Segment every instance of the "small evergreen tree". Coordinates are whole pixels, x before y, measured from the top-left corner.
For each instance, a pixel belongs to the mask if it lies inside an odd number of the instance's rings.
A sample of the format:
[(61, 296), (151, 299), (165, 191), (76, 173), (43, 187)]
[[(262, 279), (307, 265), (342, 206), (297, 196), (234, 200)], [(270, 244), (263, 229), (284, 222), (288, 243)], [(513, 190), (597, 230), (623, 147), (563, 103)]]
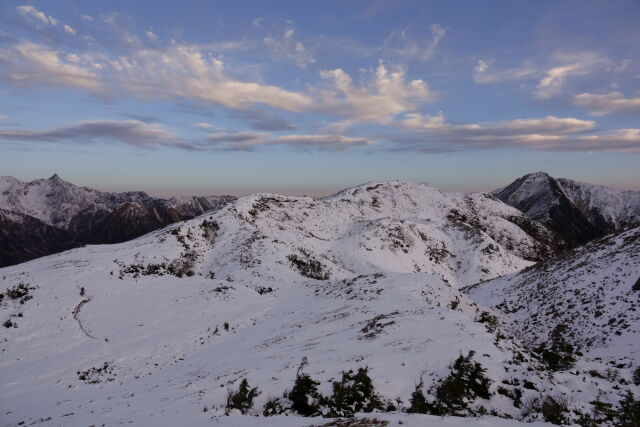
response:
[(285, 412), (288, 408), (283, 404), (282, 399), (278, 398), (274, 398), (267, 401), (264, 407), (263, 412), (263, 416), (267, 417), (270, 416), (279, 415)]
[(352, 370), (347, 372), (343, 372), (341, 381), (337, 381), (333, 382), (333, 392), (331, 398), (326, 402), (329, 406), (330, 410), (328, 415), (332, 417), (341, 417), (352, 416), (357, 412), (371, 412), (376, 409), (383, 409), (382, 402), (375, 392), (374, 386), (371, 379), (368, 375), (368, 368), (361, 368), (354, 374)]
[(617, 425), (621, 427), (635, 427), (640, 426), (640, 401), (636, 400), (634, 395), (631, 391), (627, 390), (623, 398), (620, 402), (618, 409), (618, 421)]
[(451, 373), (437, 386), (435, 392), (436, 400), (432, 403), (428, 403), (428, 412), (437, 415), (463, 415), (468, 408), (468, 402), (478, 398), (489, 399), (491, 395), (488, 389), (492, 381), (485, 376), (486, 369), (479, 363), (473, 361), (474, 351), (470, 351), (467, 356), (460, 355), (455, 361), (452, 367)]
[(550, 337), (551, 341), (551, 345), (542, 344), (535, 350), (551, 371), (557, 371), (568, 370), (575, 364), (574, 350), (573, 346), (567, 342), (562, 334), (564, 332), (565, 326), (561, 324), (554, 328)]
[(287, 396), (291, 402), (291, 409), (295, 412), (303, 416), (314, 416), (320, 414), (320, 408), (319, 408), (322, 397), (318, 391), (318, 386), (320, 382), (314, 380), (307, 374), (301, 373), (299, 372), (296, 377), (294, 385), (292, 389)]
[(636, 385), (640, 385), (640, 366), (637, 366), (633, 373), (633, 383)]
[(429, 413), (429, 405), (424, 395), (423, 390), (423, 384), (422, 379), (419, 384), (417, 384), (414, 391), (411, 396), (410, 401), (411, 405), (407, 412), (412, 413)]
[(242, 414), (246, 414), (253, 405), (253, 401), (260, 393), (257, 387), (250, 388), (247, 380), (245, 377), (241, 382), (237, 392), (230, 390), (228, 392), (226, 405), (227, 413), (231, 410), (235, 409), (239, 410)]

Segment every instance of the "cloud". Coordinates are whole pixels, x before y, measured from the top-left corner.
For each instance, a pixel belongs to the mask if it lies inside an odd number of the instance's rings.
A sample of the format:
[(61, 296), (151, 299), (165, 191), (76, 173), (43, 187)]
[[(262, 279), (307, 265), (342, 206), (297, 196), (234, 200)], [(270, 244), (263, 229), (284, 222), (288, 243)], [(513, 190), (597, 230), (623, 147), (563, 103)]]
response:
[(76, 33), (75, 29), (68, 25), (64, 25), (63, 28), (66, 33), (73, 35), (77, 34)]
[(564, 84), (568, 78), (577, 76), (590, 74), (598, 68), (607, 64), (608, 60), (595, 53), (589, 52), (574, 54), (556, 53), (553, 58), (562, 64), (548, 69), (544, 72), (544, 76), (540, 80), (534, 91), (534, 96), (541, 99), (548, 99), (562, 92)]
[(440, 42), (446, 34), (446, 30), (438, 24), (434, 24), (429, 27), (431, 31), (431, 38), (427, 40), (417, 40), (409, 36), (408, 31), (404, 29), (392, 31), (383, 44), (380, 54), (384, 56), (395, 56), (407, 59), (414, 59), (422, 61), (428, 61), (433, 57)]
[(626, 98), (622, 92), (611, 92), (606, 94), (598, 94), (584, 93), (574, 96), (572, 99), (573, 104), (586, 108), (594, 115), (605, 115), (617, 112), (629, 112), (640, 111), (640, 97), (636, 97)]
[(22, 16), (29, 18), (33, 18), (41, 23), (49, 25), (56, 26), (58, 23), (57, 19), (53, 18), (52, 16), (48, 16), (34, 7), (30, 5), (17, 6), (16, 9)]
[(30, 85), (37, 83), (58, 86), (66, 86), (96, 91), (102, 88), (99, 76), (96, 72), (101, 66), (91, 55), (82, 55), (70, 54), (50, 49), (44, 46), (28, 42), (22, 42), (14, 46), (0, 50), (0, 63), (4, 64), (2, 73), (3, 77), (16, 83)]
[(154, 117), (140, 114), (131, 113), (127, 113), (123, 115), (125, 116), (135, 120), (147, 123), (159, 123), (160, 121), (159, 119)]
[(201, 129), (205, 129), (210, 130), (215, 128), (215, 126), (208, 123), (202, 122), (198, 122), (196, 123), (195, 123), (191, 126)]
[(37, 83), (55, 86), (65, 86), (105, 93), (106, 85), (110, 88), (109, 95), (123, 94), (144, 99), (189, 99), (232, 108), (246, 109), (255, 104), (261, 104), (288, 111), (307, 111), (313, 100), (306, 94), (252, 81), (242, 81), (227, 74), (228, 70), (223, 61), (201, 50), (198, 46), (176, 45), (161, 49), (133, 49), (129, 55), (112, 58), (93, 53), (75, 54), (51, 49), (43, 45), (27, 42), (22, 42), (0, 50), (0, 72), (4, 78), (18, 84), (32, 84)]
[(479, 60), (476, 64), (474, 71), (474, 81), (479, 84), (498, 83), (509, 82), (516, 81), (531, 77), (537, 73), (537, 70), (531, 61), (527, 61), (523, 62), (522, 66), (514, 68), (495, 71), (490, 71), (489, 69), (494, 62), (493, 58), (488, 60)]
[(109, 142), (116, 141), (144, 148), (150, 148), (156, 146), (171, 146), (186, 149), (196, 149), (197, 147), (179, 138), (174, 134), (158, 124), (147, 123), (136, 120), (117, 121), (113, 120), (105, 120), (101, 121), (91, 121), (57, 128), (41, 130), (0, 130), (0, 139), (12, 141), (39, 142)]
[(243, 132), (220, 132), (211, 134), (208, 138), (208, 141), (220, 147), (217, 148), (227, 151), (252, 151), (260, 147), (267, 146), (284, 146), (293, 147), (299, 149), (313, 149), (333, 151), (343, 151), (350, 148), (370, 145), (372, 142), (365, 138), (355, 137), (333, 134), (294, 134), (274, 136), (259, 132), (241, 131)]
[(158, 37), (151, 29), (147, 29), (145, 32), (145, 36), (146, 36), (148, 40), (153, 41), (157, 41), (158, 39)]
[(257, 17), (259, 18), (255, 18), (252, 22), (252, 26), (256, 28), (262, 27), (263, 23), (263, 17)]
[(371, 122), (381, 124), (390, 124), (396, 115), (416, 109), (418, 104), (432, 100), (434, 96), (429, 89), (426, 83), (422, 80), (407, 81), (405, 70), (401, 67), (390, 72), (384, 63), (379, 63), (372, 80), (359, 86), (354, 85), (351, 77), (341, 69), (337, 69), (321, 72), (321, 76), (333, 85), (318, 93), (319, 100), (321, 107), (328, 113), (341, 115), (346, 117), (352, 122)]
[(466, 124), (454, 124), (442, 115), (435, 116), (423, 115), (419, 113), (408, 113), (398, 125), (414, 132), (409, 134), (402, 133), (379, 138), (396, 144), (396, 149), (435, 152), (477, 149), (523, 148), (558, 151), (640, 151), (640, 129), (624, 129), (600, 133), (593, 133), (596, 129), (595, 121), (572, 118), (562, 118), (554, 117), (519, 119), (494, 123)]
[(236, 79), (228, 75), (226, 66), (222, 60), (203, 52), (196, 46), (177, 45), (161, 50), (139, 49), (129, 56), (124, 56), (109, 62), (115, 71), (116, 84), (127, 92), (146, 98), (163, 98), (168, 99), (183, 98), (202, 101), (230, 108), (247, 108), (257, 103), (289, 111), (302, 111), (308, 109), (313, 100), (306, 94), (291, 91), (275, 86), (254, 82), (247, 82)]
[(405, 119), (399, 122), (401, 126), (418, 131), (433, 131), (445, 135), (449, 135), (459, 138), (464, 138), (471, 140), (510, 138), (530, 138), (536, 135), (540, 136), (577, 134), (595, 130), (595, 121), (570, 118), (560, 118), (553, 116), (542, 118), (517, 119), (513, 120), (486, 124), (456, 124), (451, 122), (442, 115), (432, 116), (419, 113), (410, 113), (405, 115)]
[(300, 68), (305, 68), (316, 61), (312, 54), (306, 50), (303, 43), (294, 39), (295, 30), (292, 27), (284, 30), (281, 36), (268, 36), (263, 39), (264, 45), (268, 48), (275, 59), (284, 59), (292, 61)]
[(232, 113), (233, 116), (246, 120), (253, 129), (271, 131), (284, 131), (297, 129), (296, 127), (282, 118), (274, 116), (262, 110), (254, 109), (248, 110), (234, 110)]
[(537, 84), (530, 89), (536, 99), (548, 99), (566, 92), (566, 85), (569, 80), (579, 76), (587, 76), (602, 70), (610, 63), (608, 59), (595, 52), (589, 52), (569, 53), (557, 52), (550, 56), (550, 65), (545, 66), (535, 65), (531, 60), (525, 60), (520, 67), (497, 70), (493, 70), (494, 59), (478, 60), (475, 66), (473, 77), (475, 82), (479, 84), (488, 84), (519, 81), (524, 80), (537, 80)]
[(93, 21), (93, 17), (91, 15), (87, 14), (81, 14), (82, 19), (83, 19), (87, 21)]

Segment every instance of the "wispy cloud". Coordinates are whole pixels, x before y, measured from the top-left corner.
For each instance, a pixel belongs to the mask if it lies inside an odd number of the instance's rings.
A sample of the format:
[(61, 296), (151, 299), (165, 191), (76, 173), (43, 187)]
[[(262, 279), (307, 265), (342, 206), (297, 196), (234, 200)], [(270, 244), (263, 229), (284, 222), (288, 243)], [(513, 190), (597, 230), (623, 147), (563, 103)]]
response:
[(498, 83), (517, 81), (533, 76), (538, 72), (532, 61), (525, 61), (520, 67), (498, 70), (490, 69), (495, 61), (492, 58), (487, 60), (479, 60), (476, 64), (474, 71), (474, 81), (479, 84)]
[(90, 121), (62, 127), (42, 130), (0, 130), (0, 139), (14, 141), (37, 142), (78, 142), (82, 143), (101, 142), (121, 142), (143, 148), (150, 148), (156, 146), (172, 146), (187, 149), (195, 149), (196, 147), (180, 138), (159, 124), (148, 123), (135, 120), (118, 121), (112, 120), (104, 120), (102, 121)]
[(284, 131), (297, 129), (295, 126), (282, 118), (278, 117), (259, 109), (250, 109), (248, 110), (232, 110), (232, 116), (240, 118), (247, 121), (252, 128), (257, 130), (272, 131)]
[(495, 59), (479, 60), (475, 65), (473, 77), (475, 82), (479, 84), (492, 84), (529, 80), (538, 81), (530, 91), (534, 97), (540, 99), (548, 99), (563, 94), (566, 90), (566, 85), (569, 80), (579, 76), (587, 76), (604, 69), (610, 62), (607, 58), (595, 52), (583, 52), (573, 53), (557, 52), (551, 55), (548, 66), (535, 65), (532, 60), (526, 60), (518, 67), (494, 70)]
[(546, 99), (556, 95), (562, 92), (567, 79), (577, 76), (581, 76), (593, 73), (596, 70), (609, 62), (607, 59), (596, 53), (590, 52), (585, 52), (576, 54), (558, 53), (553, 55), (554, 60), (562, 64), (545, 70), (544, 77), (540, 79), (533, 94), (538, 98)]
[(45, 46), (29, 42), (23, 42), (8, 48), (0, 49), (0, 63), (4, 64), (0, 72), (4, 78), (17, 83), (30, 85), (39, 84), (74, 87), (96, 91), (101, 89), (102, 85), (98, 72), (102, 65), (91, 55), (79, 55), (67, 53), (51, 49)]
[(76, 34), (76, 30), (70, 26), (65, 24), (63, 27), (64, 31), (69, 34), (74, 35)]
[(231, 108), (244, 108), (257, 103), (289, 111), (301, 111), (308, 108), (312, 101), (310, 97), (305, 94), (262, 83), (242, 81), (228, 75), (224, 62), (200, 50), (197, 46), (177, 45), (162, 50), (138, 49), (131, 56), (123, 57), (109, 62), (116, 72), (115, 78), (119, 86), (128, 92), (146, 98), (183, 98), (207, 102)]
[(252, 151), (260, 147), (271, 146), (286, 146), (298, 149), (312, 149), (332, 151), (343, 151), (350, 148), (371, 145), (373, 142), (366, 138), (356, 137), (351, 137), (335, 134), (297, 134), (281, 135), (275, 136), (259, 132), (241, 131), (243, 132), (221, 132), (210, 134), (207, 140), (219, 149), (227, 151)]
[(152, 31), (151, 29), (147, 29), (145, 32), (145, 36), (146, 36), (148, 40), (153, 41), (157, 41), (158, 39), (158, 38), (157, 34)]
[(446, 30), (438, 24), (433, 24), (429, 27), (431, 32), (431, 38), (425, 40), (420, 38), (412, 37), (407, 29), (393, 30), (385, 40), (379, 54), (386, 57), (398, 57), (409, 60), (413, 60), (428, 61), (433, 57), (440, 42), (446, 34)]
[(562, 118), (554, 117), (519, 119), (494, 123), (456, 124), (441, 115), (433, 116), (412, 113), (406, 115), (405, 119), (399, 122), (399, 126), (410, 129), (412, 133), (402, 133), (379, 137), (395, 144), (395, 149), (434, 152), (481, 149), (518, 148), (558, 151), (640, 151), (640, 129), (625, 129), (596, 133), (595, 121), (572, 118)]
[[(203, 138), (193, 139), (186, 139), (165, 128), (162, 124), (136, 120), (94, 120), (54, 128), (33, 130), (29, 129), (0, 129), (0, 140), (14, 142), (75, 144), (106, 143), (104, 144), (123, 143), (141, 148), (171, 147), (193, 151), (251, 151), (260, 147), (275, 146), (287, 146), (299, 149), (312, 149), (334, 151), (343, 151), (349, 148), (370, 145), (371, 141), (365, 138), (333, 134), (295, 134), (275, 135), (266, 132), (246, 131), (227, 131), (223, 130), (211, 132)], [(216, 127), (207, 123), (197, 123), (193, 126), (208, 131), (214, 131)]]
[(585, 108), (595, 115), (605, 115), (620, 112), (631, 112), (640, 111), (640, 96), (636, 97), (625, 97), (622, 92), (612, 92), (604, 94), (581, 93), (571, 98), (574, 104)]
[(301, 68), (305, 68), (316, 61), (313, 55), (307, 50), (302, 42), (295, 39), (295, 29), (291, 27), (285, 29), (280, 35), (269, 35), (263, 39), (263, 43), (269, 50), (275, 59), (285, 59), (291, 61)]
[(55, 26), (58, 24), (58, 20), (51, 16), (47, 15), (43, 12), (30, 5), (24, 5), (16, 7), (16, 10), (23, 16), (30, 19), (37, 21), (42, 24), (50, 25)]

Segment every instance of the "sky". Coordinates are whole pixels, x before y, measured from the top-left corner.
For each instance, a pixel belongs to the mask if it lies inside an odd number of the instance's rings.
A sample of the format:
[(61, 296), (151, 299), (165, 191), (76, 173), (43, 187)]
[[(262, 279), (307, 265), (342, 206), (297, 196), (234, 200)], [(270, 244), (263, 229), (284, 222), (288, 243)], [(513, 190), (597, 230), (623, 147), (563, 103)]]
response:
[(89, 1), (51, 0), (36, 2), (5, 0), (0, 3), (0, 174), (28, 180), (57, 174), (73, 183), (110, 191), (143, 190), (158, 196), (186, 194), (246, 194), (259, 191), (320, 195), (369, 181), (396, 180), (427, 182), (445, 191), (487, 191), (503, 186), (522, 174), (542, 170), (550, 175), (640, 191), (640, 2), (636, 1), (392, 1), (279, 1), (131, 0)]

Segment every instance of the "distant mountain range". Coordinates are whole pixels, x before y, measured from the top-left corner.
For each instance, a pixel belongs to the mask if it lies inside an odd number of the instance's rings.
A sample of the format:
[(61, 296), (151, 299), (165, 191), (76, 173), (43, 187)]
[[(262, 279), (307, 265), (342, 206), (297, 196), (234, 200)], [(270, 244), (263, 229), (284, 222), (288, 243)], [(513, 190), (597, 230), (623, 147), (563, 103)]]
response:
[[(215, 211), (236, 198), (232, 196), (175, 197), (168, 199), (154, 198), (143, 192), (110, 193), (73, 185), (54, 174), (51, 178), (24, 182), (8, 176), (0, 178), (0, 268), (87, 244), (119, 243), (132, 239), (175, 222), (190, 219), (209, 211)], [(640, 192), (621, 190), (579, 182), (564, 178), (556, 179), (543, 172), (536, 172), (520, 177), (507, 186), (492, 193), (499, 199), (521, 211), (530, 219), (540, 223), (556, 234), (553, 250), (575, 247), (640, 220)]]
[(520, 177), (506, 187), (493, 191), (494, 195), (504, 202), (519, 209), (531, 219), (541, 223), (558, 234), (563, 240), (565, 246), (572, 247), (580, 245), (611, 232), (640, 221), (640, 191), (622, 190), (575, 181), (563, 178), (556, 179), (543, 172), (536, 172)]
[(126, 241), (175, 222), (192, 218), (208, 211), (216, 210), (236, 198), (229, 196), (181, 197), (166, 199), (154, 198), (142, 192), (111, 193), (74, 185), (62, 179), (57, 174), (47, 179), (39, 179), (29, 182), (23, 182), (11, 177), (0, 177), (0, 266), (10, 265), (86, 244), (116, 243)]

